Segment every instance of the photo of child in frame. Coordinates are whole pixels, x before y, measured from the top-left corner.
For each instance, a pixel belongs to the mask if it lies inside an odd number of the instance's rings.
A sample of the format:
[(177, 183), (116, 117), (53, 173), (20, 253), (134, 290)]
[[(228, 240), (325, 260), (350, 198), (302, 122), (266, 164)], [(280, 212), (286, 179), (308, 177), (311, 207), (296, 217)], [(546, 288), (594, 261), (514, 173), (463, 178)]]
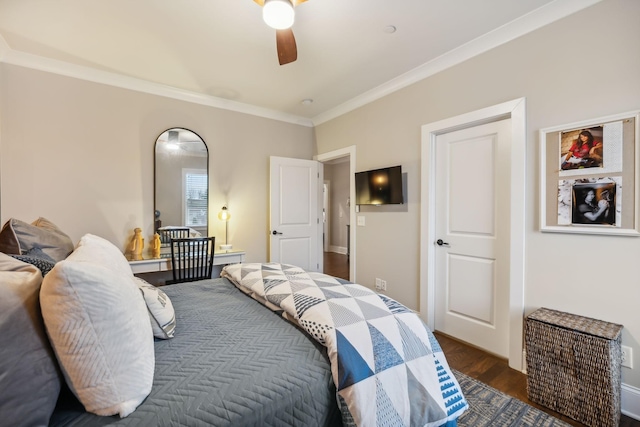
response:
[(616, 204), (615, 200), (616, 196), (616, 183), (575, 183), (572, 188), (572, 198), (573, 202), (572, 211), (572, 224), (585, 224), (616, 225), (616, 214), (615, 210)]
[(568, 170), (599, 167), (603, 166), (603, 126), (597, 126), (586, 129), (582, 129), (564, 132), (561, 133), (561, 140), (560, 149), (561, 153), (560, 162), (560, 166), (561, 170)]

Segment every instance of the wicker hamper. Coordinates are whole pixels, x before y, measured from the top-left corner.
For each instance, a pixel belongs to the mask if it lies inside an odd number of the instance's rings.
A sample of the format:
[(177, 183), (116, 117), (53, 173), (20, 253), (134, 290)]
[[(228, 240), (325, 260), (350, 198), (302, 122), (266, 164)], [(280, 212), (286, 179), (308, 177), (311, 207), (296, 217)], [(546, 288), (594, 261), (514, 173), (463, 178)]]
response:
[(621, 366), (621, 335), (622, 325), (615, 324), (549, 309), (541, 308), (527, 316), (525, 334), (527, 370), (527, 393), (530, 400), (590, 426), (618, 426), (620, 418)]

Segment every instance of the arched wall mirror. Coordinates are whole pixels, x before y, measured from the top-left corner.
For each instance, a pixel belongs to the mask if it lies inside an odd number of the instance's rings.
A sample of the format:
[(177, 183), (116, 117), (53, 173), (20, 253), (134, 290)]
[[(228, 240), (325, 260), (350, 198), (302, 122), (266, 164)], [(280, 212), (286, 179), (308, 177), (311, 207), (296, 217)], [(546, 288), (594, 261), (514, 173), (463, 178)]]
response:
[(172, 128), (163, 132), (157, 139), (155, 145), (155, 161), (154, 232), (181, 227), (190, 228), (189, 233), (191, 237), (208, 235), (208, 148), (202, 138), (194, 132), (183, 128)]

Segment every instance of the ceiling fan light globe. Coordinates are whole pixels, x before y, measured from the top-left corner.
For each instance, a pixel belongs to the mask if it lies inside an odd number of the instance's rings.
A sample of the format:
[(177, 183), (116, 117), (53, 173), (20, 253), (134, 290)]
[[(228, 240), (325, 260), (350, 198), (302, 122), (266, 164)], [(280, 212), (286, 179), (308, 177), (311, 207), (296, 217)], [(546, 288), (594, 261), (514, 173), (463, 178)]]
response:
[(267, 25), (275, 29), (286, 29), (291, 27), (294, 22), (295, 12), (292, 3), (288, 0), (266, 0), (263, 7), (263, 19)]

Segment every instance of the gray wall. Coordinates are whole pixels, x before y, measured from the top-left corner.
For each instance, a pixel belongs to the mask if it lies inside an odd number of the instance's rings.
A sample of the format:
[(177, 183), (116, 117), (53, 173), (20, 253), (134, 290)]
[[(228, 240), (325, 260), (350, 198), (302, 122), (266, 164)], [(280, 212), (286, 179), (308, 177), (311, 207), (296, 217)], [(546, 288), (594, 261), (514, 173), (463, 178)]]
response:
[(347, 206), (349, 195), (349, 162), (344, 162), (335, 164), (326, 164), (324, 167), (324, 180), (330, 182), (330, 213), (329, 211), (330, 219), (329, 244), (334, 252), (346, 253), (347, 243), (347, 229), (346, 225), (349, 224), (349, 206)]
[(268, 254), (268, 233), (269, 155), (312, 159), (314, 144), (311, 128), (65, 77), (11, 65), (3, 64), (0, 68), (0, 181), (1, 223), (13, 217), (30, 222), (40, 216), (50, 219), (77, 241), (85, 233), (99, 234), (124, 249), (135, 227), (141, 227), (147, 243), (153, 234), (154, 190), (154, 146), (157, 136), (170, 127), (183, 127), (194, 131), (204, 139), (209, 149), (210, 193), (209, 234), (224, 240), (224, 223), (216, 218), (220, 209), (226, 202), (232, 215), (229, 225), (229, 241), (237, 248), (246, 250), (248, 261), (264, 261)]
[(640, 319), (637, 307), (640, 296), (640, 238), (624, 237), (541, 233), (539, 229), (539, 188), (538, 129), (640, 109), (640, 55), (637, 43), (640, 39), (640, 2), (635, 0), (605, 0), (600, 3), (421, 81), (372, 103), (316, 127), (317, 152), (320, 154), (356, 144), (357, 171), (400, 163), (408, 178), (408, 197), (407, 212), (366, 212), (366, 227), (357, 227), (357, 254), (355, 258), (358, 282), (373, 287), (376, 276), (387, 280), (388, 294), (414, 309), (419, 309), (419, 254), (421, 126), (430, 123), (526, 96), (527, 106), (525, 272), (525, 306), (527, 313), (542, 306), (623, 324), (623, 343), (634, 348), (634, 370), (623, 369), (623, 382), (640, 388)]

